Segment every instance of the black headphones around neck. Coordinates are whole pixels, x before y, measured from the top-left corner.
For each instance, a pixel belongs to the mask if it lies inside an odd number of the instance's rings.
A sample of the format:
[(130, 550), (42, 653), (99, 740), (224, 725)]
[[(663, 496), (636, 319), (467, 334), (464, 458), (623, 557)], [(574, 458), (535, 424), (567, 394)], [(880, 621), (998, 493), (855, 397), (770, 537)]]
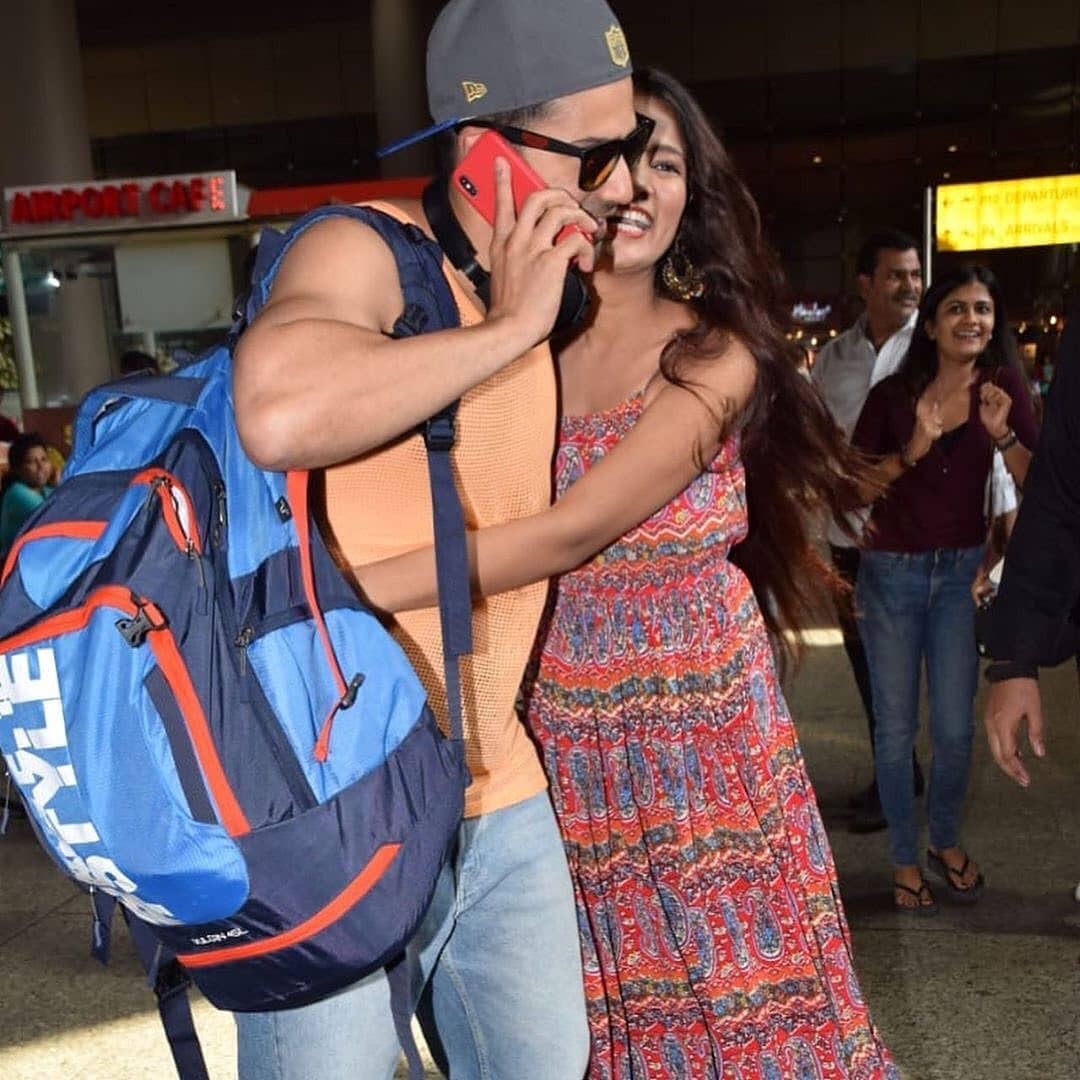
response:
[[(422, 197), (424, 211), (436, 239), (451, 263), (466, 276), (486, 307), (490, 305), (491, 274), (479, 264), (475, 248), (459, 222), (450, 204), (447, 184), (437, 178), (425, 188)], [(570, 270), (566, 275), (560, 307), (552, 331), (552, 337), (570, 330), (585, 320), (589, 307), (589, 296), (583, 279), (576, 271)]]

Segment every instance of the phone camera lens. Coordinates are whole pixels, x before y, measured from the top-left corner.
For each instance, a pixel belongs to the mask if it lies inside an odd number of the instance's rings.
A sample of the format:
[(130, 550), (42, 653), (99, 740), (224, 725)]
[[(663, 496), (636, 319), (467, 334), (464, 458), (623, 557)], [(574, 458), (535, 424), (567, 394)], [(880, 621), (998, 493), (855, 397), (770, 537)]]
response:
[(471, 196), (476, 196), (477, 190), (472, 181), (466, 175), (461, 175), (459, 178), (459, 182), (462, 188)]

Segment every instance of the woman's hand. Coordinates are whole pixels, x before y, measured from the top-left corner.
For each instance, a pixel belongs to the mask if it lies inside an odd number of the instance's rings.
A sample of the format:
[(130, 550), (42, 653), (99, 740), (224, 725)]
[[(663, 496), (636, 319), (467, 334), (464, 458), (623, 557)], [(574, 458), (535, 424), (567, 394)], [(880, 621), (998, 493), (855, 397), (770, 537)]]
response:
[(915, 463), (927, 454), (935, 442), (942, 436), (944, 425), (940, 403), (930, 398), (925, 392), (916, 405), (916, 422), (912, 436), (904, 450), (903, 456), (908, 463)]
[(979, 566), (970, 590), (976, 607), (981, 607), (984, 602), (992, 598), (997, 590), (989, 575), (991, 568), (984, 563)]
[(979, 418), (986, 431), (996, 443), (1006, 437), (1009, 431), (1008, 420), (1012, 405), (1012, 397), (1000, 386), (987, 382), (980, 387)]

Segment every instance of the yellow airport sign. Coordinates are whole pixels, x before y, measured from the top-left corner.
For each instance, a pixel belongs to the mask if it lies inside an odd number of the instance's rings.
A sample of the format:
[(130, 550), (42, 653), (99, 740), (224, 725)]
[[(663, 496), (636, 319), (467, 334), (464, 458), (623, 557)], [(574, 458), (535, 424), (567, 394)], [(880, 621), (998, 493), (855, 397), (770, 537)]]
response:
[(939, 251), (968, 251), (1080, 243), (1080, 174), (1028, 179), (938, 186), (936, 198), (936, 242)]

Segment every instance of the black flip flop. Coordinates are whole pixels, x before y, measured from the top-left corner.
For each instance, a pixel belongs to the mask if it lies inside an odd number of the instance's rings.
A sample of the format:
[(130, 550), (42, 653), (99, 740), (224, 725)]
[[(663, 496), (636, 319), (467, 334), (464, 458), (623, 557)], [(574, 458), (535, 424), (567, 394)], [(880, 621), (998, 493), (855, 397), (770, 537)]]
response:
[[(919, 902), (915, 905), (904, 905), (896, 902), (895, 895), (893, 902), (894, 910), (901, 914), (925, 917), (936, 915), (939, 910), (927, 883), (923, 880), (918, 889), (913, 889), (894, 880), (893, 889), (907, 893), (915, 897)], [(927, 904), (922, 903), (924, 896), (929, 897), (931, 902)]]
[(973, 884), (965, 888), (955, 885), (953, 877), (962, 880), (970, 865), (970, 857), (965, 852), (963, 864), (958, 868), (951, 868), (940, 855), (928, 850), (928, 863), (942, 880), (951, 898), (955, 901), (962, 903), (975, 903), (984, 891), (985, 881), (981, 871)]

